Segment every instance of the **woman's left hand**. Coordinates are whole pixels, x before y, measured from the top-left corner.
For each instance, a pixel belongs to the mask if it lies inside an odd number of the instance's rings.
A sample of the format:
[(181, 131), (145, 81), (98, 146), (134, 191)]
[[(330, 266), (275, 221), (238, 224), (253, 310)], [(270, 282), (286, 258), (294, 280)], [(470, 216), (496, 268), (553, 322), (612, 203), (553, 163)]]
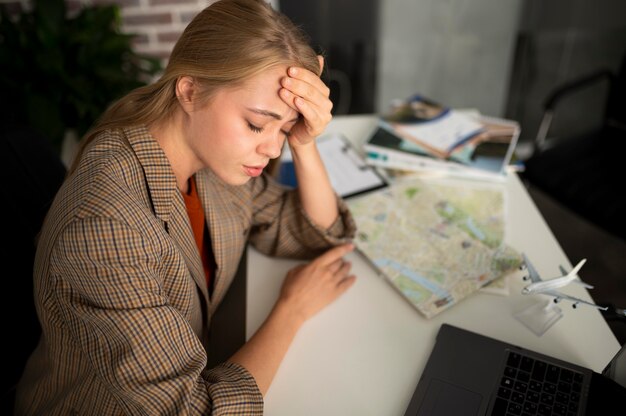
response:
[[(291, 107), (301, 114), (301, 118), (292, 128), (288, 139), (291, 146), (305, 145), (311, 142), (322, 133), (332, 118), (331, 111), (333, 104), (329, 98), (330, 90), (317, 75), (301, 67), (289, 67), (286, 75), (281, 81), (282, 88), (279, 92), (281, 98)], [(324, 60), (322, 56), (317, 56), (322, 70), (324, 65)]]

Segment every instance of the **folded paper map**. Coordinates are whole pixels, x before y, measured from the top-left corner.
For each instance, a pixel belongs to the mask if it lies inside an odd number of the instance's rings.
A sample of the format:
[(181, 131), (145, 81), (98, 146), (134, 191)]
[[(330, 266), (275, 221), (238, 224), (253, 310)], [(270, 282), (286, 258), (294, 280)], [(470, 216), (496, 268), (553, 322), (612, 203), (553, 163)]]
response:
[(389, 281), (399, 292), (427, 318), (431, 318), (475, 292), (483, 286), (517, 269), (521, 262), (521, 255), (504, 243), (505, 215), (505, 195), (502, 187), (466, 180), (428, 180), (416, 177), (410, 177), (398, 181), (386, 189), (347, 200), (357, 225), (356, 247)]

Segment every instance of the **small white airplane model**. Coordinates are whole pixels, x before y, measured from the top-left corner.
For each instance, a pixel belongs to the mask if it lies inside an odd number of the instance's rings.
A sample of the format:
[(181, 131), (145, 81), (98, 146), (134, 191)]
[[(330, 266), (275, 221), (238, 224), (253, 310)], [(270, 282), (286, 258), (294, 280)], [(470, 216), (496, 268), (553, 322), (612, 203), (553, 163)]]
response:
[(577, 283), (588, 289), (592, 289), (594, 287), (576, 278), (576, 274), (582, 267), (586, 261), (586, 259), (581, 260), (568, 274), (561, 265), (560, 268), (562, 275), (546, 280), (542, 279), (528, 258), (522, 253), (523, 260), (524, 264), (521, 268), (526, 268), (528, 275), (524, 276), (524, 280), (530, 279), (531, 283), (522, 289), (522, 294), (526, 295), (533, 294), (542, 294), (554, 297), (553, 302), (557, 303), (564, 299), (574, 302), (571, 307), (575, 308), (580, 304), (585, 304), (606, 311), (607, 307), (600, 306), (582, 299), (565, 294), (554, 289), (565, 286), (571, 283)]

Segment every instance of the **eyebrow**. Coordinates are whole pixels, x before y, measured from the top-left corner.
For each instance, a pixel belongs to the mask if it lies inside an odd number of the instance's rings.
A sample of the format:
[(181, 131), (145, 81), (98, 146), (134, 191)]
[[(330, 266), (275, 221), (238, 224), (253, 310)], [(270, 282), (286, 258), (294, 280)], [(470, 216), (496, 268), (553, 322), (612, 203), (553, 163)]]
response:
[[(274, 112), (267, 110), (255, 108), (248, 108), (249, 111), (265, 116), (273, 117), (274, 118), (278, 120), (282, 120), (282, 116)], [(299, 116), (297, 116), (293, 119), (288, 121), (290, 122), (294, 122), (299, 120)]]

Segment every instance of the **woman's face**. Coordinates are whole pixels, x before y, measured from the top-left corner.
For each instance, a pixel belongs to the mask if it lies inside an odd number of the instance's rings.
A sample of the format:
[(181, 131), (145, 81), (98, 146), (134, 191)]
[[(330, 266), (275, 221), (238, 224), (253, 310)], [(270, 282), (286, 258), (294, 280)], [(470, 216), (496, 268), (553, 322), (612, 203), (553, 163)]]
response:
[(225, 182), (232, 185), (243, 185), (251, 178), (259, 176), (270, 160), (279, 156), (288, 133), (298, 119), (298, 113), (284, 102), (277, 94), (281, 87), (280, 80), (287, 75), (287, 66), (276, 66), (250, 79), (238, 88), (228, 88), (219, 90), (203, 108), (189, 113), (189, 129), (187, 133), (187, 141), (193, 153), (203, 167), (208, 167)]

